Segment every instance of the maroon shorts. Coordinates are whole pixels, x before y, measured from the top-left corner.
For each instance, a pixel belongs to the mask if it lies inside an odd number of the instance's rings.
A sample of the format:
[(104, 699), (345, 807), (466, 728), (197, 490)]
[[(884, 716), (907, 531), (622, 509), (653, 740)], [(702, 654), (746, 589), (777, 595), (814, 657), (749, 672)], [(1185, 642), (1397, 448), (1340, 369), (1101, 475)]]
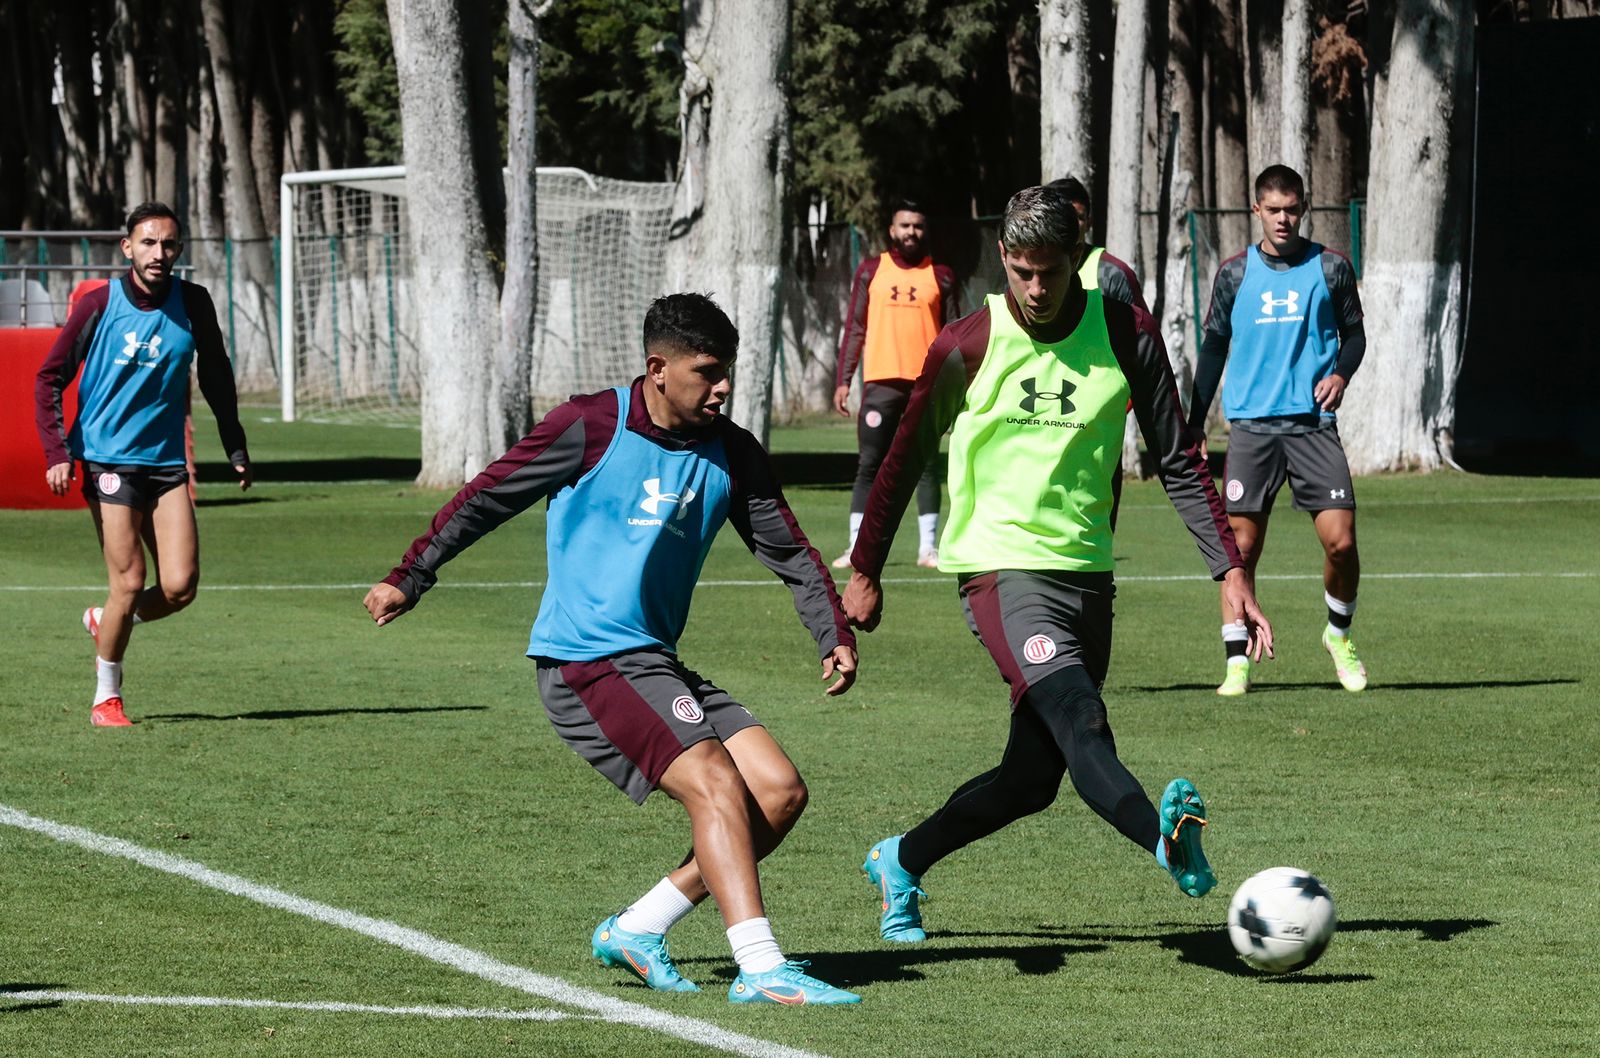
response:
[(724, 741), (745, 728), (761, 725), (750, 711), (664, 650), (642, 650), (599, 660), (567, 662), (538, 658), (538, 689), (547, 713), (561, 740), (636, 802), (643, 803), (673, 761), (689, 747), (710, 737)]
[(1013, 708), (1031, 686), (1052, 672), (1071, 666), (1082, 666), (1096, 687), (1102, 685), (1107, 674), (1112, 640), (1114, 581), (1111, 572), (1082, 572), (1002, 570), (963, 577), (960, 588), (964, 611), (970, 628), (989, 652), (1010, 690)]

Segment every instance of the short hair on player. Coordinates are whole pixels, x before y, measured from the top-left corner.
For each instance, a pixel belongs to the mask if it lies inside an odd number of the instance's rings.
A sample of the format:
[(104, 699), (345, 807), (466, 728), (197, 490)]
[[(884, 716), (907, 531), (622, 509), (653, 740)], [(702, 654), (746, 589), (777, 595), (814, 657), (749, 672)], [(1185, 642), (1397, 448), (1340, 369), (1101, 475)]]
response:
[(643, 345), (646, 353), (671, 357), (704, 353), (724, 362), (732, 362), (738, 353), (739, 331), (726, 314), (709, 296), (699, 293), (685, 292), (666, 295), (655, 300), (647, 311), (643, 326)]
[(928, 215), (927, 211), (921, 203), (911, 198), (901, 198), (891, 202), (887, 221), (892, 224), (896, 215), (901, 212), (911, 212), (922, 216), (926, 219)]
[(1083, 183), (1075, 177), (1069, 175), (1051, 181), (1044, 186), (1058, 189), (1068, 196), (1069, 201), (1082, 205), (1086, 212), (1092, 212), (1092, 203), (1089, 191)]
[(180, 240), (184, 234), (184, 226), (182, 221), (171, 207), (159, 201), (147, 201), (134, 207), (126, 219), (126, 231), (130, 237), (137, 226), (147, 220), (164, 218), (171, 220), (177, 228)]
[(1070, 251), (1076, 246), (1079, 233), (1078, 217), (1069, 197), (1060, 188), (1046, 185), (1025, 188), (1014, 194), (1006, 205), (1001, 225), (1000, 241), (1006, 251), (1052, 247)]
[(1266, 191), (1274, 191), (1285, 194), (1293, 194), (1303, 202), (1306, 198), (1303, 177), (1287, 165), (1275, 164), (1264, 169), (1257, 177), (1254, 184), (1255, 197), (1258, 202)]

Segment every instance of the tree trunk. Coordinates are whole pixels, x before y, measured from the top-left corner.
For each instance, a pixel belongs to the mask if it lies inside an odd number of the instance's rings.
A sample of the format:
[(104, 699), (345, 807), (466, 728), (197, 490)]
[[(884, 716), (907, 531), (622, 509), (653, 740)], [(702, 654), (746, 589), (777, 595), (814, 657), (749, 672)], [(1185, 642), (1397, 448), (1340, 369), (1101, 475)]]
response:
[(1191, 331), (1195, 312), (1190, 271), (1194, 255), (1187, 221), (1189, 210), (1201, 204), (1198, 192), (1200, 157), (1200, 99), (1204, 91), (1199, 56), (1198, 0), (1169, 0), (1167, 7), (1168, 30), (1167, 69), (1171, 122), (1175, 131), (1165, 190), (1160, 206), (1165, 212), (1164, 266), (1157, 301), (1152, 304), (1182, 394), (1187, 395), (1197, 352)]
[(773, 372), (779, 340), (781, 275), (786, 231), (786, 181), (789, 168), (788, 78), (790, 10), (787, 0), (747, 0), (737, 5), (709, 1), (685, 10), (685, 77), (681, 117), (685, 129), (673, 239), (677, 244), (668, 271), (680, 289), (685, 282), (710, 291), (740, 330), (741, 344), (730, 416), (765, 443), (770, 429)]
[(1114, 48), (1109, 173), (1107, 197), (1106, 246), (1122, 248), (1137, 258), (1139, 245), (1138, 212), (1142, 183), (1141, 168), (1144, 146), (1144, 75), (1149, 34), (1149, 0), (1122, 0), (1117, 11)]
[(1281, 124), (1282, 56), (1282, 19), (1285, 0), (1242, 0), (1246, 100), (1246, 128), (1248, 152), (1248, 172), (1250, 181), (1263, 169), (1280, 161), (1282, 142)]
[[(1242, 64), (1241, 28), (1234, 0), (1205, 0), (1205, 98), (1207, 114), (1204, 127), (1208, 155), (1206, 197), (1210, 206), (1233, 210), (1247, 205), (1250, 200), (1250, 176), (1246, 145), (1245, 97)], [(1199, 225), (1201, 246), (1196, 246), (1197, 264), (1201, 269), (1203, 288), (1208, 284), (1218, 264), (1250, 238), (1246, 221), (1234, 216)]]
[(538, 284), (539, 254), (536, 219), (537, 215), (537, 91), (539, 64), (539, 17), (532, 0), (509, 0), (508, 125), (508, 167), (506, 225), (506, 273), (501, 295), (501, 341), (497, 371), (502, 387), (502, 419), (507, 435), (501, 439), (508, 448), (530, 426), (530, 389)]
[(388, 0), (388, 10), (398, 75), (407, 182), (407, 204), (416, 274), (429, 296), (418, 305), (418, 334), (421, 351), (422, 468), (417, 483), (432, 487), (457, 487), (502, 453), (502, 442), (508, 431), (493, 367), (499, 343), (499, 291), (483, 197), (503, 186), (499, 172), (481, 173), (482, 139), (498, 140), (492, 114), (485, 129), (474, 104), (471, 62), (487, 66), (488, 56), (468, 52), (469, 33), (456, 0)]
[(1095, 104), (1090, 33), (1089, 0), (1039, 0), (1039, 20), (1041, 177), (1045, 181), (1073, 175), (1091, 190), (1094, 186), (1095, 172), (1092, 125)]
[(1397, 0), (1388, 60), (1378, 67), (1369, 196), (1371, 213), (1362, 290), (1370, 349), (1340, 411), (1341, 433), (1353, 472), (1361, 473), (1404, 468), (1433, 469), (1448, 455), (1448, 437), (1454, 421), (1455, 385), (1460, 359), (1463, 240), (1459, 220), (1466, 201), (1470, 154), (1470, 73), (1473, 44), (1473, 9), (1469, 0)]
[[(1311, 79), (1313, 28), (1312, 0), (1284, 0), (1281, 51), (1280, 116), (1280, 138), (1279, 161), (1299, 173), (1305, 182), (1308, 201), (1317, 202), (1311, 165)], [(1300, 233), (1309, 237), (1313, 232), (1313, 215), (1308, 212)]]
[(149, 125), (145, 103), (146, 95), (137, 60), (137, 31), (128, 0), (118, 0), (116, 7), (117, 34), (120, 39), (117, 86), (115, 103), (122, 117), (122, 140), (119, 145), (123, 158), (125, 201), (129, 206), (148, 200), (152, 191), (146, 159), (146, 136)]
[(103, 155), (99, 139), (99, 106), (94, 95), (91, 26), (81, 18), (57, 18), (57, 24), (62, 87), (61, 123), (64, 139), (69, 216), (71, 225), (92, 228), (109, 227), (109, 209), (102, 210), (103, 191), (99, 175), (98, 159)]

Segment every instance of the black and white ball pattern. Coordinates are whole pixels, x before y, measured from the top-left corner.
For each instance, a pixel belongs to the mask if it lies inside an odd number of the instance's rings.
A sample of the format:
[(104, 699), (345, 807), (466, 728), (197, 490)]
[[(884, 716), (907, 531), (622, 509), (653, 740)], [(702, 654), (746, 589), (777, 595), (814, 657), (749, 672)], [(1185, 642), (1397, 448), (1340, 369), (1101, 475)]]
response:
[(1274, 867), (1248, 878), (1235, 893), (1229, 908), (1228, 929), (1234, 947), (1248, 965), (1268, 973), (1287, 973), (1311, 966), (1323, 953), (1332, 939), (1336, 925), (1335, 905), (1325, 885), (1307, 871), (1290, 867)]

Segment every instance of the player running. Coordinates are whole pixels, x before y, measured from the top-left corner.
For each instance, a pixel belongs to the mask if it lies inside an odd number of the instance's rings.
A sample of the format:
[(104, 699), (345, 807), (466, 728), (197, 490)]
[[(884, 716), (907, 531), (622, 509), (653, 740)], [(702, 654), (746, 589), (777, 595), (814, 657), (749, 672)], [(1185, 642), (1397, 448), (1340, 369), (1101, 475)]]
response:
[[(959, 291), (952, 268), (936, 261), (925, 251), (927, 215), (919, 204), (901, 200), (890, 217), (888, 250), (861, 262), (853, 278), (846, 327), (841, 339), (836, 369), (835, 411), (847, 417), (851, 382), (859, 361), (864, 381), (858, 419), (859, 456), (849, 515), (849, 547), (832, 564), (835, 569), (849, 569), (849, 550), (854, 547), (872, 483), (897, 428), (930, 342), (945, 323), (959, 315)], [(919, 567), (935, 568), (941, 494), (935, 462), (930, 461), (918, 483)]]
[(628, 386), (577, 397), (553, 410), (526, 436), (455, 495), (387, 577), (370, 590), (363, 603), (380, 626), (406, 613), (435, 582), (439, 568), (489, 531), (548, 496), (548, 580), (528, 644), (544, 709), (562, 740), (638, 804), (659, 788), (688, 811), (693, 843), (689, 858), (625, 910), (599, 923), (591, 939), (593, 955), (662, 991), (698, 991), (669, 956), (665, 933), (709, 895), (716, 897), (740, 971), (727, 994), (732, 1003), (848, 1004), (860, 997), (817, 980), (783, 957), (763, 908), (756, 863), (781, 843), (807, 804), (807, 788), (790, 759), (749, 710), (680, 660), (676, 651), (696, 581), (716, 533), (729, 519), (756, 557), (790, 587), (797, 611), (818, 645), (828, 695), (845, 694), (857, 675), (855, 644), (823, 561), (798, 527), (757, 440), (722, 415), (739, 338), (733, 324), (708, 297), (687, 293), (658, 298), (644, 318), (645, 374)]
[[(1302, 177), (1287, 166), (1273, 165), (1257, 176), (1252, 211), (1260, 221), (1261, 241), (1224, 262), (1216, 275), (1194, 382), (1189, 423), (1199, 437), (1232, 349), (1222, 406), (1230, 427), (1225, 477), (1227, 512), (1252, 590), (1274, 498), (1287, 478), (1295, 509), (1309, 512), (1325, 554), (1323, 577), (1328, 621), (1321, 638), (1345, 690), (1364, 690), (1368, 678), (1350, 638), (1360, 572), (1356, 541), (1354, 488), (1334, 416), (1367, 347), (1354, 271), (1347, 258), (1299, 235), (1306, 204)], [(1245, 648), (1249, 633), (1228, 596), (1221, 600), (1226, 670), (1218, 695), (1244, 695), (1250, 686), (1251, 662)]]
[[(47, 485), (55, 495), (65, 495), (74, 475), (74, 460), (81, 461), (83, 487), (108, 569), (109, 591), (103, 606), (86, 608), (81, 621), (96, 643), (96, 687), (89, 719), (94, 726), (129, 727), (122, 694), (122, 665), (134, 625), (170, 616), (194, 601), (199, 579), (198, 534), (188, 486), (184, 437), (191, 362), (242, 490), (251, 487), (251, 472), (244, 431), (239, 421), (234, 379), (211, 298), (205, 288), (175, 277), (174, 265), (182, 250), (182, 225), (169, 206), (150, 201), (129, 213), (121, 249), (132, 265), (126, 274), (83, 296), (49, 352), (36, 378), (36, 424), (45, 455)], [(63, 392), (82, 369), (78, 415), (69, 432), (63, 429)], [(157, 582), (146, 587), (146, 545)]]
[(1170, 498), (1223, 589), (1249, 623), (1257, 656), (1272, 653), (1271, 627), (1257, 606), (1195, 440), (1185, 426), (1165, 351), (1150, 315), (1082, 288), (1073, 263), (1079, 222), (1061, 190), (1038, 186), (1020, 191), (1007, 203), (999, 243), (1008, 290), (942, 331), (931, 348), (899, 431), (872, 491), (842, 605), (851, 622), (869, 630), (880, 620), (882, 563), (918, 472), (949, 429), (951, 514), (940, 543), (940, 569), (958, 575), (964, 614), (1011, 690), (1010, 738), (999, 765), (959, 786), (942, 808), (906, 833), (874, 844), (863, 867), (881, 894), (880, 936), (899, 943), (925, 940), (918, 900), (924, 874), (947, 855), (1053, 802), (1065, 773), (1087, 805), (1166, 869), (1188, 896), (1204, 896), (1216, 883), (1200, 843), (1207, 807), (1189, 779), (1169, 782), (1157, 808), (1118, 758), (1100, 691), (1110, 657), (1113, 587), (1110, 517), (1112, 468), (1120, 453), (1129, 397)]

